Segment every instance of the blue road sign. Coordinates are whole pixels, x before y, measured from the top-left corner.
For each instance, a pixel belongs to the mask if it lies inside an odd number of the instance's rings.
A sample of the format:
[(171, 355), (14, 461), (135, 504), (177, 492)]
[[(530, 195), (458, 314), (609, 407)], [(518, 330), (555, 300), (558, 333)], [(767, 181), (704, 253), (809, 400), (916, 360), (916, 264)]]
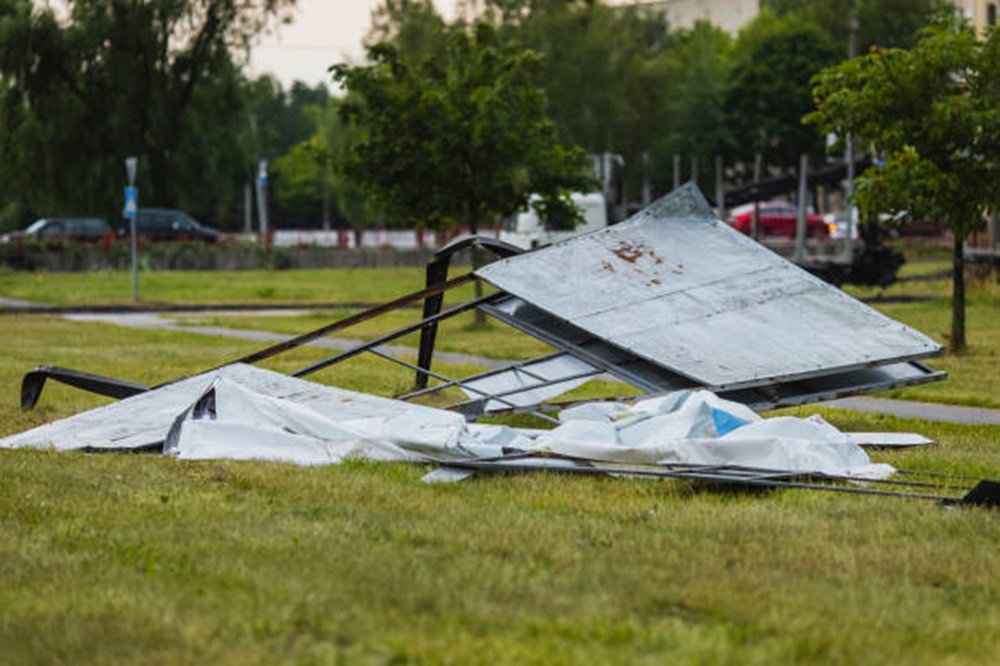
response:
[(138, 188), (131, 186), (127, 186), (124, 190), (124, 200), (123, 217), (127, 219), (132, 219), (137, 216), (138, 206)]

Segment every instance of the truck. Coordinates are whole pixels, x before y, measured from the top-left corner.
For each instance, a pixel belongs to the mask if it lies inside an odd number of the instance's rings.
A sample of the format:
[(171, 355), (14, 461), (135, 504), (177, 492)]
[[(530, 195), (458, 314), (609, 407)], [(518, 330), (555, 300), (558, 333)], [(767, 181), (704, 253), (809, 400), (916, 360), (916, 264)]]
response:
[[(609, 215), (607, 201), (601, 192), (571, 193), (571, 199), (581, 213), (582, 221), (578, 223), (567, 216), (551, 215), (548, 219), (542, 220), (535, 209), (530, 205), (525, 209), (505, 219), (502, 224), (499, 239), (526, 250), (533, 249), (605, 227), (609, 225)], [(533, 202), (538, 197), (532, 197)]]

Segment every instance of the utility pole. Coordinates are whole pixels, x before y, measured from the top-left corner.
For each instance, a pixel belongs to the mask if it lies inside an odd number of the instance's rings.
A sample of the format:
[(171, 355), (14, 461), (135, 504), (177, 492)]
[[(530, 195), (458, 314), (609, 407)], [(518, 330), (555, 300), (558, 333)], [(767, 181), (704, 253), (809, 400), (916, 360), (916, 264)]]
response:
[(252, 233), (252, 218), (253, 214), (252, 193), (252, 186), (247, 182), (244, 186), (244, 233), (248, 238)]
[(325, 232), (331, 228), (329, 199), (330, 197), (329, 187), (330, 173), (330, 161), (328, 156), (324, 154), (323, 163), (323, 174), (322, 193), (323, 197), (322, 212), (322, 227)]
[[(849, 132), (845, 139), (846, 180), (847, 179), (846, 195), (848, 207), (848, 215), (845, 252), (844, 253), (847, 265), (853, 264), (853, 238), (856, 219), (856, 208), (853, 201), (855, 170), (855, 161), (852, 137)], [(857, 17), (851, 18), (848, 54), (849, 60), (857, 56), (857, 45), (860, 23)]]
[(808, 167), (809, 163), (807, 154), (803, 153), (800, 157), (797, 210), (796, 233), (795, 240), (794, 259), (796, 263), (801, 264), (805, 258), (807, 225), (806, 227), (807, 207), (807, 199)]
[(715, 187), (717, 208), (720, 219), (727, 220), (727, 215), (724, 190), (723, 177), (723, 158), (720, 156), (715, 156)]
[(759, 152), (755, 154), (752, 191), (753, 197), (753, 208), (751, 228), (751, 236), (754, 240), (758, 240), (759, 212), (760, 211), (758, 186), (762, 178), (763, 168), (763, 155)]

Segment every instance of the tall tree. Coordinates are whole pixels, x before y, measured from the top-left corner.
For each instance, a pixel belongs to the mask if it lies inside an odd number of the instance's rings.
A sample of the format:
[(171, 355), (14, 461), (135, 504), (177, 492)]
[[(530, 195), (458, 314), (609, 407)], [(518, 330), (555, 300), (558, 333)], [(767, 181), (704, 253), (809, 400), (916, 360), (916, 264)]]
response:
[(340, 100), (334, 99), (330, 104), (311, 106), (306, 109), (313, 122), (313, 132), (309, 138), (296, 144), (275, 160), (275, 202), (300, 219), (305, 212), (308, 218), (302, 226), (316, 226), (319, 221), (324, 226), (360, 230), (374, 222), (374, 218), (369, 214), (364, 195), (356, 184), (343, 176), (342, 166), (353, 144), (357, 139), (357, 129), (344, 123), (339, 114)]
[(763, 0), (761, 6), (783, 16), (791, 14), (813, 22), (824, 30), (836, 44), (841, 45), (846, 53), (853, 20), (857, 20), (857, 43), (858, 53), (864, 53), (874, 46), (907, 48), (913, 45), (916, 32), (928, 24), (934, 12), (954, 3), (950, 0)]
[(447, 26), (444, 20), (437, 11), (432, 0), (382, 0), (372, 12), (372, 24), (365, 38), (365, 45), (370, 46), (383, 42), (391, 42), (397, 50), (401, 58), (416, 61), (426, 57), (442, 57), (445, 51)]
[[(658, 165), (659, 179), (667, 178), (665, 166), (671, 163), (671, 155), (682, 155), (698, 158), (699, 172), (714, 177), (714, 157), (729, 155), (734, 143), (728, 126), (726, 108), (730, 71), (727, 55), (732, 39), (720, 29), (704, 21), (699, 21), (691, 28), (674, 31), (676, 43), (670, 51), (670, 69), (657, 77), (649, 84), (662, 86), (667, 93), (663, 102), (667, 112), (666, 121), (651, 134), (654, 159), (654, 166)], [(711, 179), (699, 179), (703, 183), (711, 183)]]
[(605, 3), (582, 0), (483, 0), (482, 11), (500, 26), (502, 33), (545, 55), (541, 84), (549, 98), (551, 116), (564, 140), (578, 144), (591, 154), (613, 153), (622, 157), (628, 192), (637, 193), (642, 175), (643, 153), (656, 149), (671, 125), (669, 100), (673, 92), (665, 79), (671, 72), (669, 50), (674, 43), (663, 12), (629, 6), (612, 7)]
[[(0, 79), (5, 91), (3, 151), (17, 159), (8, 172), (23, 180), (23, 174), (35, 173), (42, 178), (25, 181), (29, 188), (44, 183), (53, 195), (35, 194), (40, 203), (53, 196), (68, 206), (93, 205), (84, 195), (107, 202), (121, 181), (121, 158), (129, 154), (142, 156), (147, 200), (168, 205), (177, 201), (175, 187), (184, 168), (185, 142), (203, 143), (191, 134), (187, 115), (197, 106), (204, 112), (222, 112), (213, 121), (222, 124), (232, 123), (232, 109), (218, 109), (207, 99), (197, 102), (204, 89), (213, 88), (212, 95), (230, 96), (234, 75), (251, 41), (272, 21), (285, 17), (296, 0), (66, 0), (67, 16), (59, 20), (49, 8), (35, 8), (29, 0), (5, 0), (0, 35)], [(22, 143), (33, 140), (35, 154), (43, 154), (57, 162), (59, 167), (32, 165)], [(211, 121), (197, 123), (203, 130), (214, 126)]]
[(767, 164), (786, 169), (796, 169), (801, 153), (822, 157), (824, 151), (823, 137), (800, 119), (814, 107), (809, 80), (815, 73), (841, 59), (841, 52), (833, 47), (826, 35), (813, 23), (800, 21), (792, 17), (781, 18), (765, 10), (741, 31), (734, 45), (732, 81), (728, 96), (729, 128), (738, 141), (735, 147), (737, 155), (750, 163), (759, 152)]
[(866, 171), (857, 179), (856, 202), (869, 219), (883, 211), (943, 221), (953, 233), (953, 300), (950, 348), (961, 352), (966, 346), (964, 268), (964, 242), (969, 234), (984, 227), (986, 212), (1000, 207), (1000, 31), (993, 29), (983, 42), (977, 40), (970, 26), (946, 11), (930, 27), (922, 31), (914, 48), (877, 50), (823, 71), (815, 80), (816, 110), (808, 119), (824, 130), (842, 137), (850, 133), (863, 146), (866, 142), (885, 163)]
[(484, 23), (477, 23), (471, 32), (460, 26), (451, 29), (445, 59), (424, 59), (419, 63), (405, 62), (393, 46), (385, 42), (368, 48), (370, 64), (362, 66), (334, 65), (334, 77), (349, 94), (341, 109), (345, 118), (358, 125), (363, 134), (352, 150), (345, 168), (347, 174), (361, 184), (379, 209), (392, 219), (437, 228), (464, 222), (475, 234), (482, 224), (526, 205), (531, 194), (539, 193), (549, 205), (567, 201), (568, 190), (593, 186), (588, 163), (581, 150), (564, 147), (556, 138), (555, 127), (546, 115), (546, 96), (538, 86), (542, 58), (536, 53), (500, 39), (495, 29)]

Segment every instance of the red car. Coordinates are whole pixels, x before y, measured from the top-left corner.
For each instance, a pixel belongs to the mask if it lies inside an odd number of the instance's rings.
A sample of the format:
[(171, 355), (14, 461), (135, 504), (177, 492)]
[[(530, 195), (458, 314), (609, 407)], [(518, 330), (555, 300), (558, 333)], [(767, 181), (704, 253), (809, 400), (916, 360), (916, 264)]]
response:
[[(759, 239), (779, 237), (793, 239), (796, 235), (798, 211), (797, 205), (782, 201), (759, 202), (757, 227)], [(753, 223), (754, 203), (740, 205), (731, 210), (727, 222), (739, 231), (751, 236)], [(806, 237), (810, 239), (827, 239), (830, 234), (829, 227), (822, 215), (806, 214)]]

